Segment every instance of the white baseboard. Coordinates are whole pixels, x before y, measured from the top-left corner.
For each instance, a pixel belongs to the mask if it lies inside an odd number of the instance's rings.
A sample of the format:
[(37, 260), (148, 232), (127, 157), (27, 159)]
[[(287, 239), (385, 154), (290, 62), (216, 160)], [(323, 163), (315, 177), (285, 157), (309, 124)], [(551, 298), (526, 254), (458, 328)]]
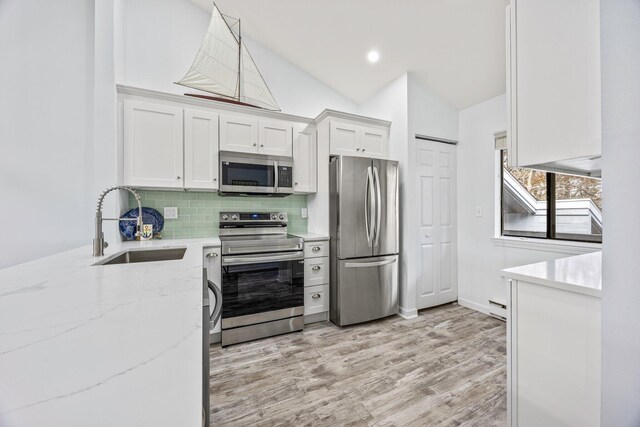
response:
[(465, 307), (481, 312), (485, 314), (489, 314), (490, 313), (490, 309), (488, 305), (485, 305), (479, 304), (475, 302), (463, 299), (464, 298), (459, 298), (458, 300), (458, 304)]
[(415, 308), (411, 309), (407, 309), (400, 306), (399, 309), (399, 315), (403, 318), (407, 320), (415, 318), (418, 316), (417, 309)]

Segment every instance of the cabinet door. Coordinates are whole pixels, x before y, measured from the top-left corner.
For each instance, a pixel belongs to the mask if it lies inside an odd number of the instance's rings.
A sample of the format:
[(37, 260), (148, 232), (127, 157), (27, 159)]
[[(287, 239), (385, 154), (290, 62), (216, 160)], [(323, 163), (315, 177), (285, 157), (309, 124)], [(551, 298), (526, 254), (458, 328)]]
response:
[(330, 124), (330, 153), (336, 155), (345, 155), (354, 156), (360, 153), (359, 138), (359, 126), (332, 121)]
[(362, 127), (360, 134), (360, 147), (362, 155), (367, 157), (382, 158), (386, 158), (387, 154), (387, 134), (386, 130), (378, 129), (374, 128)]
[(226, 151), (248, 153), (258, 153), (258, 121), (250, 118), (220, 115), (220, 151)]
[(136, 187), (146, 187), (179, 188), (183, 187), (183, 112), (182, 108), (136, 101), (124, 100), (124, 184)]
[(601, 155), (600, 84), (600, 69), (599, 0), (564, 1), (548, 0), (514, 0), (511, 4), (511, 26), (515, 48), (511, 53), (511, 62), (515, 67), (510, 82), (516, 93), (510, 92), (511, 102), (515, 104), (515, 119), (518, 125), (511, 131), (517, 148), (515, 165), (528, 166), (564, 160)]
[(317, 154), (316, 131), (315, 126), (300, 124), (294, 127), (293, 155), (294, 167), (294, 193), (315, 193), (317, 190)]
[(282, 122), (275, 122), (259, 121), (259, 152), (266, 155), (283, 156), (292, 157), (292, 126), (290, 123)]
[(185, 188), (218, 190), (218, 115), (210, 112), (194, 110), (184, 110), (184, 118)]

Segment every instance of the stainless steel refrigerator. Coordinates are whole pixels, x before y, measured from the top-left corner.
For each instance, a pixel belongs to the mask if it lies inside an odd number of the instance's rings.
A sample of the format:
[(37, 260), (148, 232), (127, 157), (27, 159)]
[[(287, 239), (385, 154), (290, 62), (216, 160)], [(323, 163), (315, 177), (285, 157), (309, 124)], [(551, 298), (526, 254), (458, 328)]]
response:
[(330, 232), (331, 236), (330, 303), (330, 320), (340, 326), (364, 322), (396, 314), (399, 308), (398, 291), (399, 238), (398, 209), (398, 163), (393, 161), (347, 156), (336, 156), (330, 160)]

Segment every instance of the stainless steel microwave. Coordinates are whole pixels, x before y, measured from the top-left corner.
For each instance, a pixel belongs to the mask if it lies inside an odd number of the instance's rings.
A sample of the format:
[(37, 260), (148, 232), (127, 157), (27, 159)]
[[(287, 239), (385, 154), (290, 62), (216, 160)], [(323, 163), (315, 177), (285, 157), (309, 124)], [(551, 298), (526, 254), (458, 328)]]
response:
[(220, 183), (219, 190), (221, 194), (229, 194), (286, 196), (293, 193), (293, 160), (286, 158), (278, 158), (270, 157), (220, 153)]

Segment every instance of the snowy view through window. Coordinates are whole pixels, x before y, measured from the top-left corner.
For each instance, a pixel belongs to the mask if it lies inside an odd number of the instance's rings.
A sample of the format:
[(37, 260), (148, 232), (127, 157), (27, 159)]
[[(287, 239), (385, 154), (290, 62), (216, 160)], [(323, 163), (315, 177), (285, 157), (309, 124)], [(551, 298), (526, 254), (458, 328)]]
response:
[(602, 240), (602, 194), (601, 179), (561, 174), (555, 174), (555, 190), (549, 188), (546, 172), (523, 168), (512, 168), (507, 166), (507, 153), (503, 150), (503, 196), (502, 201), (503, 235), (546, 238), (548, 236), (547, 227), (547, 191), (555, 191), (556, 200), (555, 207), (555, 236), (560, 239), (593, 241), (597, 242)]

